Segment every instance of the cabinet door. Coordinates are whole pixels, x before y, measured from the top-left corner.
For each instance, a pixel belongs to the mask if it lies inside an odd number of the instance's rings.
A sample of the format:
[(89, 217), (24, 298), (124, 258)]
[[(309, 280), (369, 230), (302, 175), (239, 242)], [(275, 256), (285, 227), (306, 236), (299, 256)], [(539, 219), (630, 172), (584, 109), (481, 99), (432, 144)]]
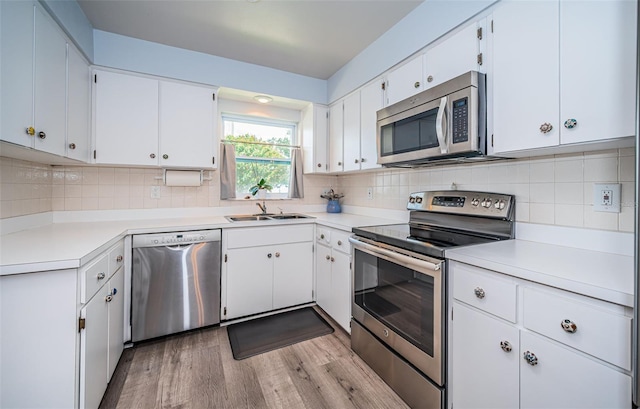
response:
[(104, 285), (97, 293), (85, 306), (81, 311), (81, 316), (86, 319), (85, 329), (81, 331), (80, 341), (80, 408), (97, 408), (107, 387), (108, 357), (109, 340), (108, 335), (108, 304), (105, 298), (109, 293), (108, 285)]
[(416, 94), (424, 89), (423, 78), (423, 61), (424, 55), (418, 55), (413, 59), (391, 72), (387, 76), (386, 99), (386, 105), (390, 105)]
[(273, 309), (277, 309), (309, 302), (313, 301), (313, 243), (310, 242), (275, 245), (273, 248)]
[(329, 172), (339, 172), (343, 170), (343, 120), (344, 116), (343, 111), (343, 102), (342, 100), (330, 106), (329, 111)]
[(331, 254), (331, 248), (324, 245), (318, 244), (316, 248), (316, 302), (325, 312), (331, 316), (333, 316), (331, 305), (332, 290), (331, 273), (332, 269)]
[(76, 48), (68, 44), (68, 95), (67, 108), (68, 114), (67, 121), (66, 156), (75, 159), (87, 162), (89, 158), (90, 142), (90, 116), (91, 94), (91, 74), (89, 66)]
[(59, 28), (40, 7), (35, 7), (35, 73), (34, 78), (35, 90), (34, 94), (35, 124), (36, 135), (34, 147), (39, 150), (62, 156), (66, 153), (66, 50), (67, 46), (66, 41)]
[[(517, 328), (455, 302), (453, 313), (452, 348), (452, 382), (451, 389), (453, 408), (519, 408), (519, 332)], [(501, 347), (501, 343), (506, 341), (511, 345), (512, 351), (506, 353)]]
[[(564, 144), (630, 136), (635, 134), (635, 125), (636, 37), (637, 1), (608, 1), (560, 2), (560, 70), (561, 86), (560, 127), (562, 127), (561, 142)], [(577, 127), (565, 128), (564, 122), (572, 119), (577, 120)]]
[(141, 77), (106, 71), (93, 71), (97, 76), (94, 86), (96, 163), (134, 165), (158, 165), (158, 81)]
[(360, 153), (361, 157), (360, 166), (361, 170), (381, 167), (377, 163), (377, 111), (383, 108), (383, 99), (382, 80), (376, 80), (363, 87), (360, 92), (361, 97), (360, 130)]
[(110, 380), (122, 354), (124, 345), (124, 268), (120, 268), (112, 277), (109, 281), (107, 286), (112, 298), (108, 305), (108, 356), (107, 381)]
[(476, 23), (472, 23), (460, 31), (431, 48), (426, 51), (425, 58), (425, 90), (470, 71), (479, 69), (478, 61), (479, 43), (477, 32), (478, 27)]
[(361, 157), (360, 150), (360, 92), (358, 91), (350, 95), (344, 99), (343, 135), (343, 143), (344, 171), (359, 170)]
[(214, 124), (217, 113), (215, 107), (215, 90), (207, 87), (164, 81), (159, 81), (159, 165), (164, 166), (172, 166), (202, 168), (213, 168)]
[(0, 90), (1, 104), (0, 139), (16, 144), (32, 147), (34, 142), (34, 136), (28, 135), (26, 129), (34, 126), (33, 119), (33, 57), (34, 35), (34, 6), (32, 2), (26, 1), (0, 1), (1, 15), (0, 34), (0, 57), (3, 62), (0, 66)]
[[(493, 13), (493, 102), (494, 152), (498, 153), (559, 145), (560, 128), (558, 123), (559, 111), (559, 10), (558, 1), (523, 1), (501, 2)], [(543, 124), (550, 124), (553, 128), (545, 134), (540, 129)]]
[(303, 110), (302, 117), (302, 140), (303, 156), (304, 166), (303, 164), (304, 173), (324, 173), (328, 171), (328, 149), (328, 109), (326, 105), (311, 104)]
[(350, 255), (334, 250), (332, 253), (331, 280), (332, 287), (331, 292), (331, 316), (339, 324), (350, 334), (351, 306), (352, 300), (350, 261)]
[(258, 313), (272, 310), (273, 264), (274, 250), (270, 247), (243, 248), (228, 250), (226, 266), (226, 304), (227, 310), (226, 319), (230, 319)]
[(520, 408), (627, 408), (631, 407), (631, 377), (608, 367), (592, 359), (557, 345), (547, 340), (524, 331), (521, 335), (521, 353), (528, 351), (534, 354), (537, 359), (535, 366), (529, 364), (521, 357), (520, 393), (521, 395)]

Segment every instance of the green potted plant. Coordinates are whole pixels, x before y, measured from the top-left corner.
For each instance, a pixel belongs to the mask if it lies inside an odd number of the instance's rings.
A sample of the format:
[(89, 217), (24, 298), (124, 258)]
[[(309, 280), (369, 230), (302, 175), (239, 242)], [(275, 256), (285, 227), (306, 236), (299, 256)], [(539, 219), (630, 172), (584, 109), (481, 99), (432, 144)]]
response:
[(266, 191), (270, 191), (272, 190), (272, 186), (268, 184), (267, 183), (264, 178), (261, 178), (256, 185), (252, 186), (249, 190), (252, 195), (255, 196), (258, 194), (258, 197), (264, 198), (265, 194), (266, 196)]

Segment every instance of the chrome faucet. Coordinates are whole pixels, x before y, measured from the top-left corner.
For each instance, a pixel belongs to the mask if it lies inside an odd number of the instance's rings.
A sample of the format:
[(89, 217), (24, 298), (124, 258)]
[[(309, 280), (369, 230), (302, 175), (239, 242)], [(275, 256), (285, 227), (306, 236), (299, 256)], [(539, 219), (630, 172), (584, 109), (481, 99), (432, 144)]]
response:
[(257, 202), (256, 205), (261, 209), (262, 213), (263, 214), (267, 214), (267, 209), (265, 201), (263, 201), (262, 204), (261, 204)]

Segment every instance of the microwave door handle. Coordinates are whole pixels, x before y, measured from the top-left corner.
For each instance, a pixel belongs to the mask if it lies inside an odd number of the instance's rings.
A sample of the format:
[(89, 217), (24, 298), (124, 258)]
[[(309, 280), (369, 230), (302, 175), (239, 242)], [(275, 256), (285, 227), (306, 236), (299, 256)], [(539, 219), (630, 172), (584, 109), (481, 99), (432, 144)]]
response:
[(446, 138), (447, 134), (447, 128), (446, 130), (447, 120), (446, 110), (447, 102), (447, 96), (441, 98), (439, 107), (436, 119), (436, 134), (440, 149), (441, 154), (448, 154), (448, 147)]

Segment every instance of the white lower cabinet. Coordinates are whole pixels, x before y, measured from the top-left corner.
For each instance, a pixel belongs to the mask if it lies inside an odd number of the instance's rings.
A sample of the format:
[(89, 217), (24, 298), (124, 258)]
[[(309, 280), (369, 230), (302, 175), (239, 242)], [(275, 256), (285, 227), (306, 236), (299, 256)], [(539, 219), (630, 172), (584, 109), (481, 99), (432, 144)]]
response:
[(222, 319), (226, 320), (260, 313), (306, 303), (313, 301), (313, 224), (304, 225), (229, 229), (223, 231), (222, 303)]
[[(451, 320), (451, 378), (449, 408), (631, 408), (631, 312), (629, 308), (517, 279), (465, 264), (453, 261), (449, 265), (453, 296), (453, 308)], [(515, 316), (511, 315), (512, 310), (519, 313)]]
[(324, 227), (318, 227), (316, 235), (317, 250), (316, 255), (316, 303), (350, 334), (351, 304), (351, 295), (350, 246), (348, 241), (349, 233)]

